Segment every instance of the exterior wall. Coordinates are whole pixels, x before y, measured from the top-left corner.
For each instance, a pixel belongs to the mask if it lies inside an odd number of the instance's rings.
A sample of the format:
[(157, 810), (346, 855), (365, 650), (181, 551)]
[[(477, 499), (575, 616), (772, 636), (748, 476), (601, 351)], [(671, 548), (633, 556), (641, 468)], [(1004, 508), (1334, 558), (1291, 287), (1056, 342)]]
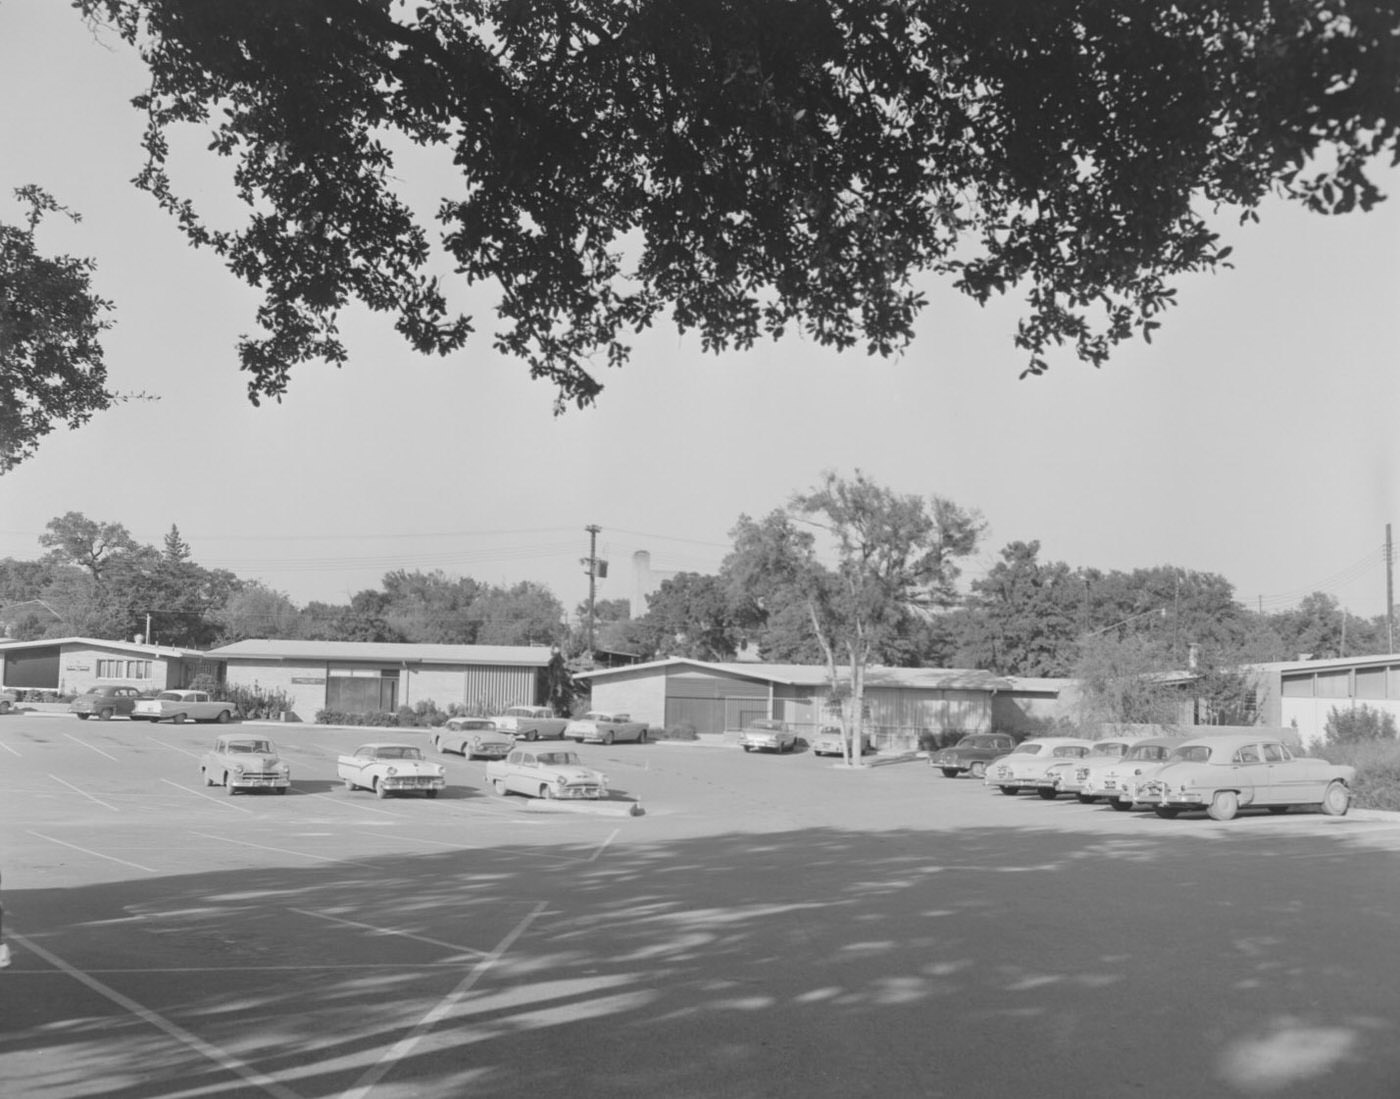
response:
[[(86, 646), (64, 645), (59, 656), (56, 689), (61, 693), (81, 693), (98, 684), (133, 686), (143, 691), (157, 691), (180, 685), (181, 661), (146, 654), (134, 650)], [(99, 661), (119, 662), (121, 674), (98, 675), (99, 671), (116, 672), (116, 668), (99, 666)], [(140, 675), (148, 669), (149, 676)]]
[(1268, 723), (1296, 729), (1303, 744), (1324, 740), (1327, 720), (1333, 709), (1345, 711), (1364, 704), (1372, 710), (1391, 714), (1400, 724), (1400, 654), (1392, 658), (1360, 658), (1355, 666), (1333, 661), (1322, 667), (1284, 667), (1262, 677), (1258, 687), (1260, 713)]
[(660, 727), (667, 723), (667, 677), (650, 673), (624, 674), (593, 682), (589, 704), (590, 708), (606, 712), (628, 713), (632, 719)]
[(227, 682), (232, 685), (285, 691), (293, 699), (292, 720), (314, 721), (316, 711), (325, 708), (327, 668), (326, 662), (281, 662), (261, 664), (230, 659), (227, 668)]

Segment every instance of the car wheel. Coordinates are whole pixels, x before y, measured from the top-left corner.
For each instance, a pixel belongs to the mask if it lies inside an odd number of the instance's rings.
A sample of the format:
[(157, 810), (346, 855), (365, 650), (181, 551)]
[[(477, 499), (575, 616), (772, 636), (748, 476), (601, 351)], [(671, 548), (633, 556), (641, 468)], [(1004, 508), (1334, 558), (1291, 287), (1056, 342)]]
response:
[(201, 774), (205, 788), (211, 787), (216, 784), (205, 768), (201, 768)]
[(79, 720), (86, 721), (91, 715), (87, 713), (78, 713), (75, 715)]
[(435, 799), (438, 795), (439, 791), (436, 789), (428, 789), (424, 791), (425, 795), (428, 799)]
[(538, 796), (543, 799), (553, 799), (554, 793), (552, 786), (548, 784), (541, 784)]
[(113, 717), (114, 711), (110, 708), (103, 708), (98, 715), (100, 721), (108, 721)]
[(283, 786), (275, 788), (278, 795), (287, 795), (288, 787)]
[(348, 791), (353, 791), (357, 788), (355, 784), (350, 778), (344, 778), (343, 781), (344, 788)]
[(1321, 806), (1322, 812), (1328, 815), (1337, 816), (1345, 815), (1349, 809), (1351, 798), (1349, 789), (1341, 781), (1333, 781), (1325, 790)]
[(610, 745), (614, 743), (614, 734), (610, 731), (603, 735), (602, 743), (606, 745)]
[(375, 778), (372, 789), (376, 796), (380, 799), (385, 799), (388, 795), (388, 788), (377, 779)]
[(1004, 795), (1011, 796), (1019, 794), (1020, 790), (1020, 786), (1010, 785), (1001, 785), (998, 787)]
[(1174, 819), (1180, 814), (1180, 809), (1173, 807), (1163, 807), (1159, 806), (1154, 808), (1155, 815), (1163, 819)]
[(532, 742), (538, 739), (538, 730), (530, 730), (526, 735), (525, 740)]
[(217, 716), (216, 721), (221, 724), (226, 724), (230, 722), (231, 718), (230, 710), (221, 710)]
[(1126, 812), (1132, 808), (1132, 801), (1128, 799), (1114, 797), (1109, 799), (1109, 803), (1115, 811)]
[(440, 754), (446, 754), (442, 746), (442, 743), (440, 737), (434, 737), (433, 741), (433, 745), (436, 751)]
[(1080, 792), (1076, 795), (1078, 803), (1085, 804), (1092, 804), (1097, 800), (1097, 796)]
[(752, 745), (745, 744), (741, 746), (746, 753), (752, 751)]
[(238, 792), (238, 787), (234, 784), (230, 783), (227, 774), (224, 777), (224, 785), (229, 796), (232, 796)]
[(1212, 819), (1219, 821), (1229, 821), (1237, 815), (1239, 808), (1239, 800), (1237, 792), (1226, 790), (1220, 790), (1215, 793), (1207, 812)]
[(1058, 792), (1054, 787), (1038, 787), (1037, 791), (1040, 797), (1044, 800), (1053, 800), (1057, 798)]
[(943, 767), (941, 770), (943, 775), (948, 778), (957, 778), (960, 772), (957, 768), (947, 767)]
[(644, 744), (648, 742), (648, 732), (644, 729), (638, 734), (638, 744)]
[(985, 776), (985, 764), (978, 762), (974, 762), (969, 769), (969, 773), (973, 779), (982, 780)]
[(175, 724), (183, 724), (186, 719), (186, 715), (183, 713), (176, 713), (172, 718), (172, 722)]
[(504, 780), (500, 779), (493, 779), (491, 785), (493, 792), (498, 795), (505, 796), (508, 792)]

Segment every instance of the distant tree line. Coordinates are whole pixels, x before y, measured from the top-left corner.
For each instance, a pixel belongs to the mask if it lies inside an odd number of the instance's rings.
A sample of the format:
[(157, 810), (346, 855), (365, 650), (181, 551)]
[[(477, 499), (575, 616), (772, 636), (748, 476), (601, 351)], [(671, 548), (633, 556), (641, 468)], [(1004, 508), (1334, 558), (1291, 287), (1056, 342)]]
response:
[[(1218, 575), (1166, 564), (1124, 572), (1042, 561), (1038, 541), (1009, 543), (989, 572), (957, 591), (954, 559), (967, 553), (981, 533), (977, 514), (942, 503), (942, 558), (902, 564), (924, 579), (917, 598), (893, 598), (869, 640), (869, 662), (895, 666), (970, 667), (1010, 676), (1053, 677), (1079, 675), (1087, 651), (1131, 644), (1152, 667), (1209, 669), (1265, 661), (1383, 653), (1389, 648), (1385, 618), (1351, 615), (1329, 594), (1314, 592), (1290, 610), (1261, 614), (1236, 601), (1231, 583)], [(123, 526), (70, 512), (48, 522), (38, 559), (0, 559), (0, 609), (8, 609), (10, 637), (81, 636), (127, 640), (139, 634), (161, 644), (203, 649), (248, 638), (558, 646), (572, 661), (588, 663), (585, 603), (570, 614), (546, 585), (527, 581), (504, 587), (434, 571), (395, 570), (342, 604), (313, 601), (302, 606), (260, 582), (200, 565), (174, 524), (159, 547), (139, 544)], [(726, 662), (743, 653), (776, 662), (827, 663), (820, 616), (831, 612), (841, 569), (824, 576), (815, 564), (821, 528), (799, 505), (833, 504), (835, 489), (862, 486), (883, 508), (893, 497), (859, 476), (850, 482), (835, 479), (758, 521), (741, 515), (731, 533), (733, 549), (714, 574), (683, 572), (662, 582), (638, 618), (623, 599), (600, 600), (593, 606), (594, 650), (651, 659), (675, 656)]]

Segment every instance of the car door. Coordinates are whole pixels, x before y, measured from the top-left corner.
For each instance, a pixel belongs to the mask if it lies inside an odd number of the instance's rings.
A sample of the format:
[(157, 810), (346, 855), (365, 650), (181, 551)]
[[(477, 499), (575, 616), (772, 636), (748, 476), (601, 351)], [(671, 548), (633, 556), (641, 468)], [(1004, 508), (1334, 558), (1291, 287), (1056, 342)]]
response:
[(1240, 802), (1244, 805), (1271, 804), (1270, 766), (1264, 761), (1261, 744), (1246, 744), (1237, 749), (1231, 759), (1230, 781), (1240, 793)]
[(1262, 744), (1262, 750), (1270, 771), (1269, 803), (1279, 805), (1300, 804), (1321, 801), (1325, 784), (1317, 773), (1317, 769), (1309, 765), (1307, 760), (1295, 759), (1283, 744), (1274, 741)]

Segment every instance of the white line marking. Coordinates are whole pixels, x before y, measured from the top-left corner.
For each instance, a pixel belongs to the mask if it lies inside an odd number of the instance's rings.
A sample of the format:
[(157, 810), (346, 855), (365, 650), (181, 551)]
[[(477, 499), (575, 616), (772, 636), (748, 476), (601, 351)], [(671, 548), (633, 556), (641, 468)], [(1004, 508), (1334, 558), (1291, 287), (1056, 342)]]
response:
[(229, 837), (197, 832), (191, 834), (218, 841), (276, 853), (290, 855), (324, 862), (347, 865), (370, 866), (371, 864), (352, 860), (321, 856), (289, 849), (254, 843)]
[(271, 1078), (253, 1069), (224, 1050), (207, 1042), (176, 1024), (74, 967), (21, 935), (11, 932), (12, 937), (28, 951), (41, 958), (73, 979), (215, 1063), (279, 1099), (299, 1099), (298, 1095)]
[(160, 873), (157, 870), (132, 862), (98, 852), (49, 836), (30, 830), (26, 830), (29, 834), (41, 839), (87, 854), (94, 857), (104, 859), (128, 866), (150, 873)]
[(97, 753), (114, 762), (118, 762), (117, 757), (113, 756), (82, 739), (75, 736), (73, 734), (65, 733), (65, 737)]
[(409, 1034), (391, 1047), (356, 1083), (351, 1089), (343, 1093), (342, 1099), (365, 1099), (376, 1084), (425, 1037), (435, 1024), (450, 1013), (475, 985), (506, 953), (514, 943), (546, 908), (549, 902), (541, 901), (504, 937), (491, 953), (478, 962), (456, 987), (425, 1015)]
[(178, 745), (168, 743), (153, 736), (148, 736), (147, 739), (163, 747), (179, 752), (192, 758), (200, 758), (200, 754), (196, 752), (190, 751)]
[(73, 791), (98, 804), (115, 812), (121, 812), (118, 808), (87, 793), (80, 788), (50, 773), (49, 777)]
[(4, 748), (4, 749), (17, 757), (22, 758), (21, 753), (9, 745), (2, 742), (0, 742), (0, 748)]
[(403, 814), (381, 809), (374, 806), (347, 801), (342, 798), (326, 794), (312, 794), (305, 795), (327, 800), (338, 806), (383, 814), (389, 816), (402, 819)]
[(395, 936), (422, 942), (448, 949), (458, 953), (466, 953), (481, 957), (487, 952), (391, 928), (386, 928), (317, 912), (295, 908), (289, 910), (303, 915), (373, 932), (380, 935)]
[(593, 862), (603, 853), (616, 837), (619, 833), (621, 829), (615, 829), (609, 835), (594, 851), (586, 861)]
[(241, 806), (233, 804), (227, 797), (222, 799), (213, 797), (194, 790), (168, 779), (162, 778), (161, 781), (184, 792), (189, 793), (201, 800), (250, 815), (256, 815), (253, 811)]

